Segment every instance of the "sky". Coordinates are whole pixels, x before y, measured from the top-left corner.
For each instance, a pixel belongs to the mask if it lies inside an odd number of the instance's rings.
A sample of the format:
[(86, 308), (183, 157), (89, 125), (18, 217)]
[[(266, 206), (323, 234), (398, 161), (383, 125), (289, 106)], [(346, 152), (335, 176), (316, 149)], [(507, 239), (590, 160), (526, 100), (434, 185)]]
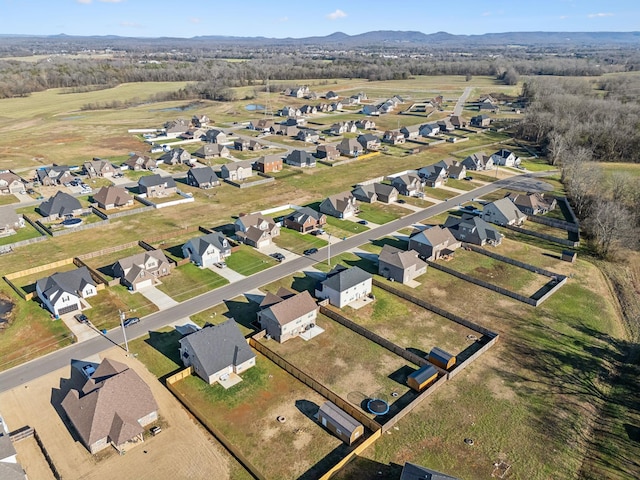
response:
[(0, 34), (22, 34), (45, 35), (64, 33), (70, 35), (115, 35), (137, 37), (190, 37), (204, 35), (290, 37), (324, 36), (338, 31), (352, 35), (377, 30), (410, 30), (428, 33), (443, 31), (455, 34), (474, 34), (525, 31), (640, 31), (640, 0), (483, 0), (460, 0), (440, 2), (428, 2), (424, 0), (402, 0), (396, 3), (385, 0), (296, 1), (260, 0), (0, 0)]

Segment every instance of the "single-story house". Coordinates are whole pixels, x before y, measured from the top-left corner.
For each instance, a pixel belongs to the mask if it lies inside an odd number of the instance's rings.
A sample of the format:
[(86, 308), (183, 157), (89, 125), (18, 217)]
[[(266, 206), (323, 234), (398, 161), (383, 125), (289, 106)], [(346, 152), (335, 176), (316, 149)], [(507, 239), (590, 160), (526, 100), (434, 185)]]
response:
[(442, 226), (435, 226), (423, 229), (413, 234), (409, 239), (409, 249), (417, 251), (421, 257), (427, 260), (434, 261), (443, 256), (451, 255), (456, 249), (461, 247), (461, 242), (455, 238), (453, 234), (449, 229)]
[(329, 299), (329, 303), (339, 308), (341, 308), (357, 300), (365, 297), (372, 293), (372, 275), (356, 266), (349, 268), (343, 267), (339, 265), (328, 273), (326, 279), (322, 281), (316, 289), (315, 296), (322, 299)]
[(202, 127), (206, 127), (210, 122), (210, 118), (206, 115), (193, 115), (192, 118), (191, 123), (196, 127), (200, 128)]
[(281, 155), (266, 155), (259, 158), (255, 163), (255, 169), (260, 172), (265, 173), (278, 172), (283, 169), (283, 161)]
[(450, 132), (454, 131), (456, 127), (452, 124), (451, 120), (447, 117), (438, 121), (437, 123), (440, 128), (440, 132)]
[(362, 134), (357, 137), (357, 141), (361, 144), (364, 149), (369, 150), (377, 150), (380, 148), (381, 142), (377, 136), (370, 133), (365, 133), (367, 134)]
[(222, 233), (217, 232), (213, 232), (208, 234), (190, 239), (182, 247), (182, 253), (184, 258), (189, 258), (191, 262), (199, 266), (206, 268), (223, 261), (231, 255), (231, 246), (228, 240)]
[(336, 147), (341, 155), (355, 157), (363, 153), (364, 149), (362, 145), (354, 138), (344, 138)]
[(317, 418), (319, 423), (330, 431), (348, 445), (351, 445), (364, 435), (364, 426), (354, 418), (339, 408), (333, 402), (327, 401), (318, 409)]
[(81, 298), (87, 298), (97, 294), (96, 284), (92, 278), (87, 267), (85, 266), (70, 271), (54, 273), (54, 274), (36, 281), (36, 293), (43, 304), (49, 311), (55, 315), (61, 315), (81, 309)]
[(227, 146), (217, 143), (206, 143), (194, 152), (194, 156), (207, 160), (214, 158), (228, 157), (231, 154)]
[(488, 156), (483, 152), (477, 152), (466, 157), (461, 163), (469, 171), (479, 171), (488, 170), (492, 169), (494, 165), (493, 160), (490, 156)]
[(299, 129), (296, 125), (274, 124), (270, 130), (271, 134), (287, 136), (294, 137), (299, 133)]
[(268, 132), (274, 124), (275, 122), (271, 119), (261, 119), (259, 120), (250, 122), (248, 128), (254, 130), (265, 132)]
[(201, 329), (185, 336), (179, 340), (180, 345), (179, 350), (181, 359), (185, 367), (192, 366), (193, 372), (209, 384), (228, 379), (231, 374), (239, 375), (255, 365), (256, 355), (251, 349), (234, 319), (232, 318), (218, 325), (208, 325)]
[(467, 170), (465, 165), (461, 164), (450, 166), (447, 170), (448, 177), (454, 179), (464, 179), (467, 175)]
[(415, 196), (420, 193), (422, 193), (423, 185), (422, 181), (417, 174), (405, 174), (392, 178), (392, 184), (398, 191), (402, 195), (411, 196)]
[(43, 186), (49, 186), (64, 185), (73, 181), (75, 177), (71, 173), (68, 166), (62, 165), (55, 165), (51, 167), (42, 167), (37, 169), (35, 180), (39, 182)]
[(419, 135), (425, 137), (434, 137), (440, 133), (440, 127), (438, 123), (429, 123), (427, 124), (421, 125), (419, 131)]
[(380, 109), (377, 105), (369, 104), (368, 105), (364, 105), (360, 111), (361, 114), (368, 115), (378, 116), (382, 113)]
[(407, 283), (426, 272), (428, 264), (418, 257), (418, 252), (414, 250), (404, 251), (387, 244), (383, 246), (379, 255), (378, 274), (388, 279), (403, 283)]
[(233, 181), (240, 181), (249, 178), (253, 176), (253, 172), (252, 165), (250, 161), (240, 161), (236, 162), (231, 162), (226, 164), (221, 167), (221, 178)]
[(472, 117), (470, 122), (471, 126), (482, 127), (487, 127), (489, 126), (491, 122), (491, 118), (486, 114), (482, 114)]
[(21, 193), (25, 192), (25, 182), (21, 177), (10, 170), (0, 170), (0, 194), (6, 194)]
[(157, 163), (156, 160), (144, 155), (140, 155), (134, 154), (127, 159), (122, 165), (127, 166), (129, 170), (137, 171), (146, 169), (147, 170), (151, 170), (157, 167)]
[(322, 227), (326, 224), (326, 215), (315, 210), (309, 207), (303, 207), (285, 217), (284, 222), (285, 227), (295, 230), (302, 233), (306, 233)]
[(183, 119), (177, 119), (175, 120), (166, 122), (164, 125), (164, 129), (165, 133), (168, 138), (175, 138), (186, 131), (190, 128), (190, 123)]
[(207, 130), (206, 129), (193, 127), (194, 128), (190, 128), (185, 132), (182, 133), (177, 137), (184, 140), (201, 140), (205, 138)]
[(456, 115), (451, 115), (450, 120), (451, 124), (456, 128), (465, 128), (468, 124), (468, 122), (464, 117)]
[(113, 177), (120, 169), (114, 166), (110, 161), (97, 158), (90, 161), (84, 162), (83, 166), (83, 170), (87, 176), (91, 178), (98, 177)]
[(371, 184), (357, 185), (352, 192), (353, 196), (359, 201), (367, 203), (374, 203), (378, 201), (385, 203), (391, 203), (396, 201), (398, 196), (398, 191), (394, 186), (381, 183), (373, 183)]
[(438, 376), (438, 371), (434, 365), (430, 364), (426, 364), (417, 370), (407, 376), (407, 385), (416, 391), (420, 392), (421, 391), (432, 383), (437, 380)]
[(449, 229), (457, 240), (481, 246), (487, 244), (497, 246), (501, 244), (503, 236), (500, 232), (478, 216), (463, 213), (462, 217), (449, 216), (446, 220), (444, 226)]
[(58, 218), (62, 218), (72, 216), (79, 216), (83, 211), (82, 205), (81, 205), (79, 200), (66, 192), (58, 191), (56, 194), (40, 204), (37, 208), (40, 214), (44, 217), (54, 220)]
[(370, 130), (375, 129), (376, 125), (374, 121), (370, 119), (362, 119), (356, 121), (356, 127), (363, 130)]
[(357, 129), (355, 122), (347, 121), (345, 122), (339, 122), (332, 125), (329, 130), (329, 133), (333, 135), (342, 135), (346, 133), (356, 133)]
[(220, 185), (220, 181), (215, 171), (209, 166), (203, 166), (205, 167), (194, 168), (190, 168), (187, 173), (186, 180), (188, 185), (203, 189), (208, 189)]
[(5, 423), (0, 423), (0, 477), (4, 480), (27, 480), (27, 476), (22, 466), (17, 458), (17, 454), (10, 436), (10, 433)]
[(542, 193), (527, 193), (526, 195), (513, 193), (510, 193), (505, 197), (510, 199), (518, 208), (522, 212), (527, 215), (543, 215), (555, 209), (557, 205), (557, 201), (554, 197), (546, 195)]
[(275, 340), (281, 343), (293, 338), (315, 326), (318, 310), (318, 306), (308, 291), (304, 290), (303, 292), (297, 294), (281, 288), (275, 296), (271, 295), (269, 301), (270, 305), (260, 310), (257, 315), (257, 319), (262, 329)]
[(7, 236), (15, 234), (21, 228), (25, 227), (25, 222), (23, 214), (18, 214), (12, 209), (0, 209), (0, 236)]
[(316, 167), (316, 160), (314, 156), (310, 153), (304, 150), (293, 150), (285, 159), (285, 163), (292, 166), (301, 167)]
[(321, 212), (327, 215), (339, 218), (348, 218), (357, 214), (359, 212), (356, 199), (351, 192), (341, 192), (341, 193), (330, 196), (325, 199), (321, 202), (319, 207)]
[(340, 156), (340, 154), (334, 145), (319, 145), (316, 150), (316, 157), (320, 159), (325, 159), (330, 161), (334, 160)]
[(140, 177), (138, 181), (138, 189), (141, 194), (145, 194), (149, 198), (157, 198), (170, 196), (177, 194), (177, 186), (174, 179), (171, 177), (162, 177), (158, 174), (152, 174), (152, 175)]
[(234, 223), (235, 234), (239, 241), (255, 248), (262, 248), (271, 244), (273, 238), (279, 236), (280, 231), (280, 227), (276, 224), (272, 218), (263, 216), (260, 214), (241, 215)]
[(158, 163), (169, 165), (182, 164), (191, 164), (195, 162), (190, 153), (182, 148), (175, 148), (177, 149), (172, 149), (162, 155), (157, 159)]
[(106, 210), (125, 207), (133, 205), (134, 201), (133, 196), (125, 188), (117, 186), (110, 186), (108, 187), (101, 187), (93, 196), (93, 201), (97, 203), (99, 208)]
[(513, 225), (518, 226), (525, 222), (527, 218), (509, 198), (504, 197), (502, 198), (484, 205), (481, 218), (487, 222), (502, 226), (509, 225)]
[(511, 166), (509, 167), (520, 165), (521, 161), (513, 152), (507, 149), (501, 149), (491, 155), (494, 164), (502, 166)]
[(420, 134), (420, 125), (413, 125), (409, 126), (405, 126), (400, 129), (400, 133), (402, 133), (405, 137), (405, 139), (417, 139)]
[(234, 140), (234, 149), (240, 151), (244, 151), (249, 149), (249, 140), (244, 138), (241, 138)]
[(144, 441), (144, 427), (158, 419), (158, 406), (149, 387), (134, 370), (122, 363), (105, 358), (86, 381), (82, 387), (70, 390), (62, 401), (61, 406), (83, 443), (93, 455), (112, 444), (118, 451), (123, 451), (127, 443)]
[(120, 260), (113, 265), (112, 269), (114, 278), (120, 278), (120, 282), (129, 289), (134, 291), (154, 284), (156, 279), (171, 274), (172, 266), (161, 249), (157, 249), (133, 255)]

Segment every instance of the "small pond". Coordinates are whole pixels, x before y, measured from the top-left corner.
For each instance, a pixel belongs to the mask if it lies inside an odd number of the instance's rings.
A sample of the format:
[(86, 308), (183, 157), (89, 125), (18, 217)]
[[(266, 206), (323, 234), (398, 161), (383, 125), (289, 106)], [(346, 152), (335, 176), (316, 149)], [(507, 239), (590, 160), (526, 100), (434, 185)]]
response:
[(266, 109), (266, 107), (265, 105), (257, 104), (249, 104), (245, 106), (245, 110), (250, 111), (262, 111)]

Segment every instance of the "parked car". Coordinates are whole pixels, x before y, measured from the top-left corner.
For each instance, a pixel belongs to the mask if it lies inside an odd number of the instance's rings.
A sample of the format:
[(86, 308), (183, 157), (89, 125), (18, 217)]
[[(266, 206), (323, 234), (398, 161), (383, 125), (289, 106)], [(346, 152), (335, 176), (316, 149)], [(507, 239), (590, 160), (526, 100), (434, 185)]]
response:
[(282, 253), (278, 252), (277, 252), (270, 254), (270, 256), (275, 259), (279, 262), (282, 262), (285, 258), (285, 257)]
[(140, 318), (138, 317), (131, 317), (124, 320), (123, 324), (125, 328), (129, 326), (140, 322)]
[(214, 263), (214, 266), (221, 269), (227, 267), (226, 262), (222, 261), (224, 262), (220, 262)]
[(465, 179), (464, 180), (468, 181), (473, 180), (473, 177), (471, 176), (467, 176), (463, 178)]
[(357, 222), (360, 224), (363, 225), (368, 225), (368, 221), (364, 220), (361, 220)]
[(305, 256), (306, 255), (312, 255), (318, 252), (318, 249), (314, 247), (309, 249), (308, 249), (303, 252)]
[(398, 199), (397, 202), (399, 204), (405, 204), (406, 202), (406, 201), (402, 199)]
[(88, 318), (85, 314), (80, 313), (73, 316), (79, 323), (88, 323), (89, 319)]

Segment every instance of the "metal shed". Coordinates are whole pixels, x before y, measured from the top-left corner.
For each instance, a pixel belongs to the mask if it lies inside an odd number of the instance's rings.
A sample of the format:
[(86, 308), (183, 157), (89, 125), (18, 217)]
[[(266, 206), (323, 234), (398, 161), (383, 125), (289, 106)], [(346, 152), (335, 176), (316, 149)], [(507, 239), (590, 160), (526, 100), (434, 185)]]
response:
[(362, 424), (339, 408), (333, 402), (327, 401), (319, 408), (317, 415), (318, 421), (326, 428), (348, 445), (352, 445), (357, 440), (364, 435), (364, 428)]
[(438, 371), (435, 366), (431, 365), (424, 365), (419, 369), (408, 376), (407, 381), (407, 385), (413, 389), (419, 392), (425, 388), (430, 384), (436, 380), (438, 376)]
[(428, 360), (433, 364), (443, 369), (448, 370), (456, 364), (456, 356), (449, 353), (437, 347), (433, 347), (428, 356)]
[(564, 261), (572, 263), (576, 261), (577, 253), (573, 251), (569, 250), (563, 250), (562, 252), (561, 259)]

